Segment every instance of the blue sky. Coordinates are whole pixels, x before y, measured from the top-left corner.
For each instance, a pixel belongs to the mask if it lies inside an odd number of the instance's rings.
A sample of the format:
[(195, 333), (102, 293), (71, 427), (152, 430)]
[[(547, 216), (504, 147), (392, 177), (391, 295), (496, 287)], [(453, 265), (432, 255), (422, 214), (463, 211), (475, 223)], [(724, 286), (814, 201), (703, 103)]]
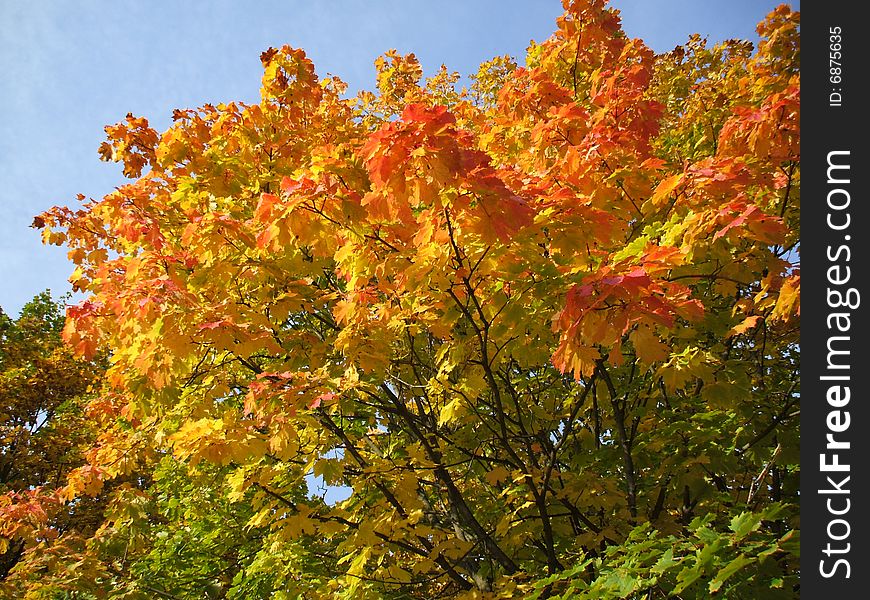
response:
[[(305, 49), (321, 75), (335, 74), (350, 84), (351, 91), (374, 87), (374, 58), (391, 48), (416, 53), (429, 75), (443, 63), (450, 69), (468, 74), (482, 61), (503, 53), (522, 58), (530, 39), (543, 40), (551, 33), (562, 8), (558, 0), (337, 1), (268, 0), (242, 3), (235, 0), (190, 1), (186, 2), (111, 0), (70, 2), (65, 0), (0, 3), (0, 67), (5, 76), (0, 95), (0, 307), (13, 316), (35, 294), (49, 287), (57, 297), (69, 289), (66, 279), (72, 269), (62, 249), (42, 246), (37, 232), (29, 227), (34, 215), (56, 204), (76, 205), (75, 194), (99, 198), (122, 182), (119, 165), (100, 162), (95, 151), (104, 137), (103, 126), (121, 120), (128, 112), (147, 117), (158, 130), (166, 129), (173, 109), (234, 100), (257, 101), (260, 78), (259, 54), (268, 47), (288, 44)], [(622, 11), (624, 29), (631, 36), (643, 38), (655, 51), (667, 51), (697, 31), (713, 41), (734, 37), (756, 40), (754, 25), (779, 2), (763, 0), (614, 0), (611, 4)]]

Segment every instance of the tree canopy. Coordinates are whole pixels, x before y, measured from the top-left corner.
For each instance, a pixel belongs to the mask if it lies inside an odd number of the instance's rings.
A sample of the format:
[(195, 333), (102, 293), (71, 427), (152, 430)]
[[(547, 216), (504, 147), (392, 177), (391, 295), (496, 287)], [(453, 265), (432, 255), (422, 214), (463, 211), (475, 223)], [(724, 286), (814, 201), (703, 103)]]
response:
[(529, 47), (524, 66), (505, 56), (483, 64), (465, 87), (444, 67), (426, 79), (417, 57), (390, 51), (376, 61), (377, 90), (350, 97), (337, 77), (319, 77), (303, 50), (286, 47), (264, 51), (260, 103), (233, 102), (174, 112), (172, 126), (162, 134), (134, 115), (108, 128), (100, 157), (121, 163), (130, 182), (78, 208), (57, 207), (35, 218), (46, 242), (66, 246), (76, 267), (70, 281), (87, 299), (68, 309), (62, 337), (82, 358), (108, 357), (103, 385), (86, 410), (96, 436), (85, 463), (70, 472), (55, 496), (73, 507), (93, 496), (106, 499), (100, 525), (72, 552), (54, 550), (66, 536), (31, 536), (28, 548), (53, 560), (15, 567), (4, 584), (32, 597), (121, 598), (710, 598), (789, 598), (797, 596), (799, 341), (799, 14), (781, 5), (759, 25), (760, 44), (732, 40), (711, 47), (699, 35), (664, 55), (623, 34), (618, 15), (601, 0), (567, 0), (552, 37)]
[(46, 292), (38, 295), (25, 305), (17, 319), (13, 319), (0, 309), (0, 583), (20, 563), (29, 564), (29, 553), (42, 542), (54, 541), (61, 535), (65, 535), (62, 547), (73, 539), (90, 536), (102, 521), (100, 499), (82, 498), (73, 505), (65, 506), (58, 492), (72, 469), (85, 465), (84, 454), (94, 441), (95, 428), (88, 422), (84, 408), (92, 387), (98, 380), (101, 370), (98, 364), (76, 360), (71, 350), (62, 343), (61, 335), (64, 319), (61, 306)]

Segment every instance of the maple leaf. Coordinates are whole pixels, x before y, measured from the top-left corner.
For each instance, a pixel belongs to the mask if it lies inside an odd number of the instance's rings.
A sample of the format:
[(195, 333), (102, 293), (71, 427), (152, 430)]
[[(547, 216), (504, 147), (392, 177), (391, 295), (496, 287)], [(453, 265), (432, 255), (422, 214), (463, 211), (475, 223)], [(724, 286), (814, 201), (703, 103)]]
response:
[(760, 315), (751, 315), (730, 329), (727, 335), (728, 337), (745, 333), (751, 329), (756, 327), (762, 318)]
[(683, 173), (679, 173), (671, 176), (662, 181), (656, 188), (649, 201), (656, 207), (663, 203), (683, 181), (685, 177)]
[(647, 365), (664, 360), (669, 356), (669, 348), (658, 339), (648, 327), (641, 327), (632, 332), (629, 337), (633, 344), (638, 357)]

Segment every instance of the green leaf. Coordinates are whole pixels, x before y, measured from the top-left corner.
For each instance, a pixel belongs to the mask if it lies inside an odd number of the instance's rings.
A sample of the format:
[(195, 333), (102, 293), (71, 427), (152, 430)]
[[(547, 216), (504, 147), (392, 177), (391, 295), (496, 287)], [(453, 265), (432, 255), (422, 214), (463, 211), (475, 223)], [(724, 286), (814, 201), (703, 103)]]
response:
[(739, 541), (750, 533), (758, 529), (761, 523), (761, 516), (755, 513), (748, 512), (744, 512), (732, 518), (729, 527), (735, 534), (735, 540)]
[(669, 548), (662, 555), (652, 568), (650, 572), (657, 574), (661, 574), (672, 567), (680, 563), (682, 559), (674, 559), (673, 554), (673, 549)]
[(677, 579), (677, 585), (673, 590), (673, 594), (679, 594), (700, 578), (702, 574), (702, 570), (700, 566), (694, 566), (690, 567), (686, 567), (679, 572)]
[(746, 565), (753, 563), (755, 559), (747, 557), (743, 554), (740, 554), (719, 571), (709, 584), (709, 591), (713, 593), (717, 592), (726, 580)]

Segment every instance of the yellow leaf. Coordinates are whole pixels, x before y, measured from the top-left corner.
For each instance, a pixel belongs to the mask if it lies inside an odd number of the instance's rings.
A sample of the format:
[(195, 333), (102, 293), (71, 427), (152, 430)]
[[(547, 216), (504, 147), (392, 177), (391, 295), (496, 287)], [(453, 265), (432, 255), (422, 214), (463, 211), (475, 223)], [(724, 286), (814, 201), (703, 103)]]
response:
[(344, 300), (339, 300), (336, 304), (333, 310), (333, 314), (336, 320), (340, 324), (345, 324), (349, 322), (355, 312), (356, 304), (350, 301)]
[(772, 319), (788, 320), (794, 317), (800, 317), (800, 275), (792, 275), (785, 280), (780, 291), (775, 307), (771, 314)]
[(230, 490), (227, 497), (230, 502), (237, 502), (243, 499), (247, 488), (246, 477), (246, 472), (244, 468), (240, 468), (225, 478), (225, 482)]
[(400, 567), (396, 565), (391, 565), (388, 569), (389, 575), (395, 580), (402, 583), (406, 583), (411, 581), (411, 574)]
[(435, 562), (429, 559), (423, 558), (411, 565), (412, 571), (417, 574), (427, 573), (436, 567)]
[(669, 356), (670, 350), (668, 346), (660, 341), (656, 335), (647, 327), (641, 326), (630, 334), (629, 337), (635, 348), (635, 352), (640, 360), (647, 365), (664, 360)]
[(354, 255), (356, 249), (354, 243), (348, 242), (336, 251), (334, 256), (334, 260), (339, 263), (344, 262), (348, 258)]
[(484, 479), (491, 485), (496, 485), (501, 482), (507, 479), (510, 473), (505, 467), (501, 466), (497, 466), (485, 474)]
[(441, 410), (439, 415), (438, 424), (443, 425), (452, 421), (456, 418), (458, 412), (461, 407), (461, 403), (459, 398), (455, 398), (446, 404)]

